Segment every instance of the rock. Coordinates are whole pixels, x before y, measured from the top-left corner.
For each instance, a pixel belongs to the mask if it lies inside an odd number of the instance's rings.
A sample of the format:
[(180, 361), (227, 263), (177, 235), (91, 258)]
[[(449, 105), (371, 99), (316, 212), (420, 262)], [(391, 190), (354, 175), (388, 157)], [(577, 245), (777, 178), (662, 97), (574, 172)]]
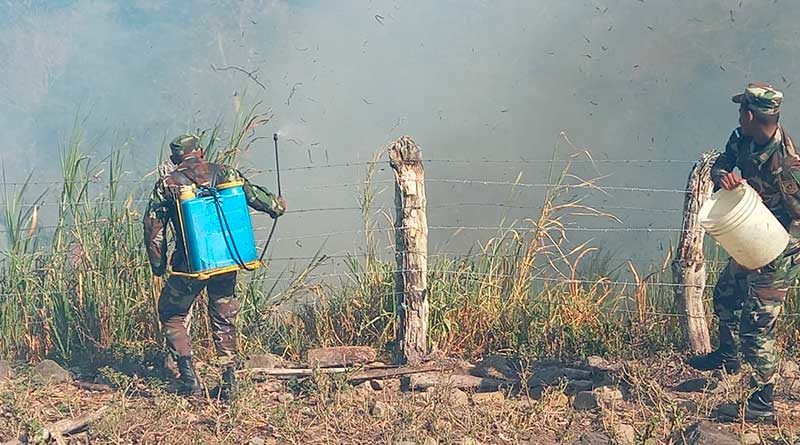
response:
[(0, 360), (0, 380), (9, 379), (14, 378), (14, 373), (10, 363), (4, 360)]
[(467, 438), (463, 438), (460, 442), (460, 445), (480, 445), (480, 442), (474, 438), (466, 437)]
[(795, 362), (791, 360), (783, 360), (781, 364), (781, 368), (780, 373), (783, 377), (793, 379), (800, 377), (800, 366)]
[(617, 437), (616, 437), (618, 445), (635, 445), (636, 441), (636, 436), (635, 429), (631, 425), (625, 424), (620, 424), (617, 428), (616, 432)]
[(417, 445), (417, 443), (415, 441), (411, 440), (398, 440), (393, 443), (393, 445)]
[(684, 410), (689, 414), (693, 414), (697, 413), (698, 409), (698, 405), (696, 401), (692, 400), (685, 400), (678, 403), (678, 407)]
[(387, 404), (381, 401), (376, 401), (371, 402), (369, 409), (369, 414), (375, 418), (384, 419), (388, 417), (394, 410)]
[(450, 406), (456, 407), (460, 407), (467, 406), (469, 403), (470, 397), (464, 392), (458, 389), (450, 389), (447, 395), (447, 399)]
[(757, 445), (762, 443), (761, 438), (758, 433), (754, 432), (748, 432), (742, 435), (741, 443), (744, 445)]
[(593, 387), (593, 382), (586, 380), (574, 380), (568, 382), (563, 392), (568, 395), (574, 395), (582, 391), (591, 391)]
[(264, 368), (269, 369), (289, 367), (290, 363), (281, 357), (273, 354), (266, 353), (264, 354), (257, 354), (249, 356), (245, 361), (243, 365), (244, 369)]
[(418, 442), (422, 445), (438, 445), (439, 443), (437, 440), (429, 436), (427, 436), (420, 442)]
[(489, 392), (485, 393), (477, 393), (473, 394), (471, 398), (473, 402), (478, 405), (484, 404), (487, 405), (500, 404), (505, 401), (505, 395), (501, 392)]
[(370, 380), (369, 384), (373, 390), (378, 391), (382, 390), (385, 388), (385, 384), (383, 380)]
[(606, 435), (602, 433), (598, 432), (587, 432), (583, 434), (577, 441), (573, 442), (574, 445), (608, 445), (614, 442)]
[(586, 370), (551, 366), (535, 370), (532, 376), (528, 381), (528, 386), (556, 385), (560, 384), (563, 380), (592, 380), (592, 372)]
[(700, 378), (694, 378), (686, 380), (677, 385), (673, 389), (678, 392), (702, 392), (714, 390), (718, 386), (718, 382), (714, 379), (702, 377)]
[(582, 391), (577, 393), (573, 402), (573, 407), (577, 410), (592, 410), (602, 406), (611, 406), (616, 402), (623, 398), (621, 391), (617, 389), (606, 387), (601, 387), (591, 391)]
[(614, 403), (623, 399), (623, 393), (618, 389), (604, 386), (599, 388), (594, 389), (593, 391), (597, 396), (599, 401), (603, 403), (604, 405), (609, 406), (613, 405)]
[(42, 360), (34, 369), (34, 374), (45, 381), (52, 383), (64, 383), (72, 380), (70, 373), (52, 360)]
[(373, 348), (365, 346), (342, 346), (338, 347), (318, 348), (309, 350), (307, 354), (307, 358), (309, 366), (314, 367), (324, 367), (347, 366), (358, 364), (364, 364), (376, 361), (377, 352)]
[(622, 368), (622, 364), (619, 363), (613, 364), (609, 362), (603, 358), (599, 356), (588, 356), (587, 359), (587, 364), (591, 367), (601, 371), (609, 372), (613, 372), (618, 371)]
[(573, 408), (579, 411), (584, 411), (591, 410), (595, 409), (599, 407), (599, 403), (597, 395), (591, 391), (582, 391), (577, 393), (573, 402)]
[(720, 425), (715, 424), (705, 421), (701, 421), (691, 426), (682, 434), (679, 432), (675, 434), (675, 443), (681, 445), (726, 445), (739, 443), (739, 438), (734, 434), (722, 429)]
[(479, 377), (498, 379), (518, 379), (519, 373), (516, 367), (509, 358), (499, 355), (491, 355), (486, 357), (476, 364), (475, 367), (470, 370), (470, 374)]
[(263, 438), (259, 437), (253, 437), (248, 441), (248, 445), (264, 445), (267, 443), (266, 442)]

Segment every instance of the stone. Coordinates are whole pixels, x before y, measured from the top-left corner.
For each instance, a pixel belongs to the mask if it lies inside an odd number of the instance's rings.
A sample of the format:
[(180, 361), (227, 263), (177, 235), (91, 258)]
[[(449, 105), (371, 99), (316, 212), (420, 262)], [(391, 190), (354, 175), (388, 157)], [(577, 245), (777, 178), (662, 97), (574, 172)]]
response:
[(636, 441), (636, 435), (635, 430), (632, 425), (625, 424), (621, 424), (616, 428), (617, 437), (616, 437), (618, 445), (635, 445)]
[(739, 443), (739, 438), (734, 434), (723, 429), (720, 425), (705, 421), (701, 421), (692, 425), (682, 434), (678, 431), (675, 435), (675, 443), (679, 445), (726, 445)]
[(700, 392), (711, 391), (717, 388), (718, 382), (714, 379), (702, 377), (700, 378), (694, 378), (686, 380), (677, 385), (673, 389), (678, 392)]
[(273, 354), (266, 353), (264, 354), (255, 354), (248, 357), (242, 366), (246, 369), (263, 368), (270, 369), (287, 367), (291, 364), (281, 357)]
[(603, 386), (605, 387), (595, 388), (592, 392), (597, 395), (598, 401), (606, 406), (610, 406), (619, 401), (623, 399), (623, 394), (619, 389)]
[(502, 404), (505, 400), (505, 395), (501, 392), (488, 392), (484, 393), (476, 393), (471, 396), (472, 401), (477, 405), (487, 405)]
[(467, 437), (462, 439), (459, 443), (461, 444), (459, 445), (480, 445), (480, 442), (473, 438)]
[(587, 359), (587, 364), (591, 367), (601, 371), (611, 372), (618, 371), (622, 368), (622, 364), (617, 363), (613, 364), (609, 362), (603, 358), (599, 356), (588, 356)]
[(367, 346), (342, 346), (336, 347), (318, 348), (309, 350), (307, 354), (308, 366), (321, 368), (325, 367), (348, 366), (358, 364), (364, 364), (376, 361), (377, 353), (375, 349)]
[(253, 437), (248, 441), (248, 445), (264, 445), (267, 443), (266, 442), (263, 438), (259, 437)]
[(795, 362), (791, 360), (783, 360), (781, 364), (780, 374), (785, 378), (794, 379), (800, 377), (800, 366)]
[(568, 395), (574, 395), (582, 391), (591, 391), (594, 385), (592, 381), (584, 380), (573, 380), (568, 382), (563, 392)]
[(0, 360), (0, 380), (11, 379), (14, 377), (14, 372), (9, 362), (4, 360)]
[(608, 445), (614, 442), (606, 435), (602, 433), (598, 432), (587, 432), (583, 433), (577, 441), (573, 442), (574, 445)]
[(577, 393), (573, 402), (573, 408), (579, 411), (585, 411), (597, 409), (599, 405), (598, 395), (591, 391), (582, 391)]
[(509, 358), (499, 355), (491, 355), (486, 357), (476, 364), (475, 367), (470, 370), (470, 374), (480, 377), (504, 380), (513, 380), (518, 379), (519, 374), (515, 366)]
[(450, 389), (447, 395), (447, 399), (450, 405), (455, 407), (459, 407), (468, 406), (470, 398), (465, 392), (458, 389)]
[(429, 436), (427, 436), (420, 442), (418, 442), (422, 445), (438, 445), (439, 443), (437, 440)]
[(71, 374), (52, 360), (42, 360), (34, 369), (34, 374), (43, 380), (52, 383), (61, 383), (68, 382), (72, 380)]
[(371, 403), (369, 407), (369, 414), (374, 417), (380, 419), (384, 419), (390, 416), (390, 414), (394, 411), (393, 408), (384, 402), (375, 400)]
[(417, 443), (415, 441), (411, 440), (398, 440), (393, 443), (393, 445), (417, 445)]
[(689, 414), (693, 414), (697, 413), (699, 407), (698, 406), (697, 402), (693, 400), (685, 400), (678, 403), (678, 407), (684, 410)]
[(385, 384), (383, 380), (370, 380), (369, 384), (373, 390), (378, 391), (382, 390), (385, 388)]

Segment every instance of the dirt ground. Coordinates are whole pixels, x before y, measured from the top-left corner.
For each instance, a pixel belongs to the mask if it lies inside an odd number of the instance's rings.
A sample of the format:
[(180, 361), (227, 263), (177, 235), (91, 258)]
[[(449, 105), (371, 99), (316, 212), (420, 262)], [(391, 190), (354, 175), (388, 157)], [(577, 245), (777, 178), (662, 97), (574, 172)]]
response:
[[(671, 355), (647, 360), (616, 362), (606, 382), (598, 383), (610, 391), (619, 389), (622, 400), (602, 399), (597, 407), (581, 406), (575, 395), (580, 389), (566, 382), (539, 390), (521, 390), (505, 393), (476, 393), (441, 386), (424, 392), (401, 390), (400, 380), (367, 381), (353, 388), (342, 376), (320, 376), (302, 380), (283, 381), (242, 378), (238, 398), (230, 404), (208, 399), (187, 399), (170, 393), (166, 380), (155, 378), (145, 378), (105, 372), (104, 378), (118, 388), (106, 393), (77, 387), (73, 382), (45, 383), (28, 368), (14, 367), (15, 377), (0, 381), (0, 441), (26, 436), (32, 443), (42, 426), (55, 421), (77, 417), (108, 406), (106, 413), (85, 431), (66, 438), (67, 443), (106, 444), (416, 444), (603, 444), (743, 443), (786, 444), (800, 443), (800, 372), (787, 360), (778, 391), (779, 426), (721, 424), (712, 419), (713, 408), (720, 403), (742, 398), (746, 379), (690, 371), (681, 356)], [(676, 387), (687, 379), (706, 377), (685, 383), (692, 392), (682, 392)]]

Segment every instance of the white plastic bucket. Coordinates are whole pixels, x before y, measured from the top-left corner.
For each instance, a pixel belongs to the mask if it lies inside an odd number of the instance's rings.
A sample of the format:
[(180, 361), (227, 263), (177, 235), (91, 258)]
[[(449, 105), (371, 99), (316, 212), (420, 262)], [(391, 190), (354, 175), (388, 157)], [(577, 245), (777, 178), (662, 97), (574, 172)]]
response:
[(748, 185), (744, 183), (732, 190), (721, 189), (713, 194), (703, 205), (698, 214), (700, 224), (739, 265), (752, 270), (764, 267), (778, 257), (785, 249), (789, 241), (789, 234), (773, 214), (763, 203), (757, 192)]

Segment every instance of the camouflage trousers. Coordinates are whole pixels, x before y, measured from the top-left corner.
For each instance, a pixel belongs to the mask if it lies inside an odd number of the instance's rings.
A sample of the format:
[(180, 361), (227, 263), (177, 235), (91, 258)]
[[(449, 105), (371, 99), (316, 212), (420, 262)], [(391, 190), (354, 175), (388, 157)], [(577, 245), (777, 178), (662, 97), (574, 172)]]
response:
[(189, 334), (192, 304), (204, 288), (208, 291), (208, 310), (211, 323), (213, 339), (217, 353), (223, 364), (231, 363), (235, 358), (237, 350), (237, 337), (234, 322), (239, 310), (239, 303), (234, 294), (236, 281), (236, 271), (213, 277), (204, 281), (173, 275), (169, 277), (159, 299), (158, 308), (159, 317), (164, 329), (167, 346), (174, 357), (192, 355), (191, 340)]
[(750, 380), (751, 387), (759, 388), (774, 382), (779, 360), (779, 352), (776, 344), (775, 327), (783, 308), (783, 303), (788, 290), (800, 271), (798, 249), (792, 241), (782, 255), (766, 266), (757, 270), (746, 270), (731, 260), (721, 274), (713, 293), (714, 310), (719, 318), (719, 333), (720, 349), (733, 354), (741, 352), (744, 359), (753, 369)]

